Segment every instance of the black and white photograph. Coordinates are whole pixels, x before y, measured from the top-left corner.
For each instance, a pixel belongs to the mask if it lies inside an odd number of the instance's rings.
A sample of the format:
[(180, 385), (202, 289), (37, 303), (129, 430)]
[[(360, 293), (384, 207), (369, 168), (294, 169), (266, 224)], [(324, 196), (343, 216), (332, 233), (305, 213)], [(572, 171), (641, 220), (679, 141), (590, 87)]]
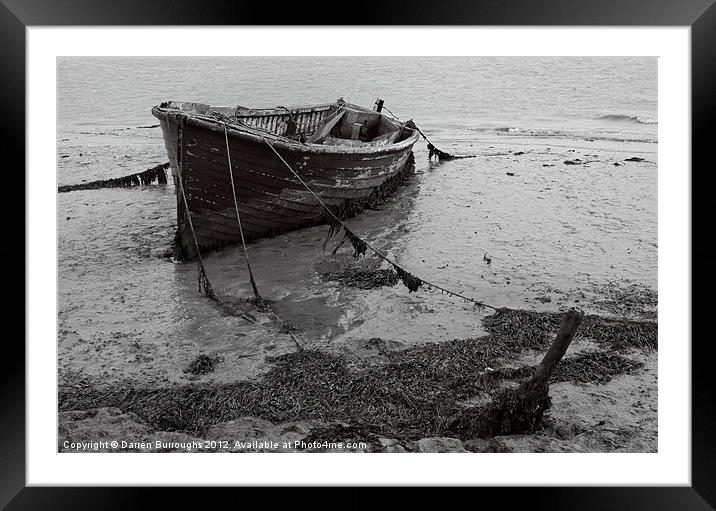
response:
[(66, 57), (57, 57), (57, 452), (66, 453), (443, 453), (658, 453), (658, 402), (658, 59), (652, 56), (478, 57), (454, 56), (279, 57)]

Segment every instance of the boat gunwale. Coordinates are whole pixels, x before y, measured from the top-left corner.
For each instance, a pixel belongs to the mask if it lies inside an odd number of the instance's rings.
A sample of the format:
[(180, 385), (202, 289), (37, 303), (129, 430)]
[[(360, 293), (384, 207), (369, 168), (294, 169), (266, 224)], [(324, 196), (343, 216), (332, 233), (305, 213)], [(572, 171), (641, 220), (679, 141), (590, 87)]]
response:
[[(270, 140), (272, 145), (278, 148), (295, 153), (311, 154), (354, 155), (369, 155), (397, 153), (413, 146), (420, 139), (417, 131), (394, 119), (389, 119), (393, 122), (398, 122), (402, 128), (412, 132), (410, 136), (400, 142), (388, 145), (372, 146), (368, 142), (364, 145), (350, 146), (303, 143), (252, 127), (228, 123), (206, 115), (189, 112), (174, 108), (160, 106), (152, 107), (152, 114), (159, 119), (163, 119), (168, 123), (170, 117), (176, 118), (181, 117), (201, 128), (207, 129), (222, 134), (225, 126), (232, 137), (248, 139), (259, 144), (264, 143), (263, 139)], [(327, 104), (311, 107), (296, 107), (295, 111), (304, 108), (316, 108), (326, 106), (330, 108), (333, 104)], [(346, 103), (346, 106), (368, 112), (373, 112), (358, 106)]]

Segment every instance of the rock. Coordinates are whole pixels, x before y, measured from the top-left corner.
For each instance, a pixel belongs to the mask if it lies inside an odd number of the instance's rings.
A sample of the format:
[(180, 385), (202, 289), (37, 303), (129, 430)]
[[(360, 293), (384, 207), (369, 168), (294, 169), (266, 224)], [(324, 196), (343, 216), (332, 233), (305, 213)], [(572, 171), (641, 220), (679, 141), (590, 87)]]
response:
[(510, 176), (514, 176), (516, 174), (513, 172), (506, 172), (506, 175)]
[(516, 152), (515, 151), (514, 155), (517, 156), (525, 154), (524, 152), (520, 151)]
[(504, 453), (513, 452), (509, 445), (505, 442), (503, 442), (503, 437), (495, 437), (488, 441), (488, 445), (485, 452), (498, 453)]
[[(145, 423), (135, 414), (130, 412), (126, 413), (117, 408), (100, 408), (90, 410), (63, 412), (58, 413), (58, 451), (63, 452), (156, 452), (156, 441), (171, 442), (189, 442), (200, 440), (182, 433), (166, 432), (158, 432)], [(185, 448), (171, 448), (161, 450), (165, 452), (185, 452)], [(72, 448), (72, 443), (77, 444), (85, 443), (88, 447), (82, 448)], [(116, 447), (112, 447), (112, 442), (116, 442)]]
[[(293, 447), (294, 443), (304, 439), (312, 429), (326, 425), (325, 423), (315, 420), (297, 421), (275, 424), (269, 421), (254, 417), (242, 417), (227, 422), (216, 424), (208, 429), (205, 436), (207, 439), (228, 441), (231, 446), (236, 442), (244, 442), (249, 443), (255, 440), (259, 442), (273, 442), (279, 445), (277, 449), (263, 448), (254, 449), (250, 447), (244, 448), (232, 449), (232, 452), (293, 452), (297, 450)], [(292, 447), (284, 447), (285, 443)]]
[(417, 442), (416, 449), (417, 452), (430, 453), (441, 453), (464, 452), (471, 452), (466, 450), (463, 444), (459, 439), (447, 437), (434, 437), (432, 438), (425, 438), (421, 439)]
[(404, 453), (408, 451), (400, 444), (394, 444), (396, 445), (391, 445), (386, 447), (385, 450), (386, 453)]
[(464, 446), (468, 451), (475, 452), (489, 452), (490, 440), (482, 439), (471, 439), (463, 442)]
[(379, 437), (378, 440), (381, 446), (385, 448), (397, 445), (400, 443), (395, 439), (383, 437)]
[(639, 157), (632, 157), (624, 160), (624, 161), (633, 162), (640, 162), (644, 161), (644, 159)]
[(242, 417), (230, 421), (216, 424), (210, 427), (204, 436), (209, 439), (222, 440), (233, 439), (244, 440), (268, 437), (268, 433), (274, 429), (275, 425), (271, 422), (263, 419), (252, 417)]
[(583, 163), (579, 158), (577, 158), (573, 160), (568, 160), (564, 161), (564, 164), (567, 165), (579, 165)]

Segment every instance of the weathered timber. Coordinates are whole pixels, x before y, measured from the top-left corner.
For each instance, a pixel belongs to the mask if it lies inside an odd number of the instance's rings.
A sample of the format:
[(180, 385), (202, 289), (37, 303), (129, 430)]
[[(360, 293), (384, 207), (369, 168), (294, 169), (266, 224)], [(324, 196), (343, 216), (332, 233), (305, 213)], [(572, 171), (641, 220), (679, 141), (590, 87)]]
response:
[(497, 393), (488, 405), (467, 408), (460, 412), (450, 421), (448, 429), (463, 438), (488, 438), (499, 435), (517, 434), (533, 431), (540, 425), (544, 412), (550, 407), (549, 388), (549, 380), (573, 339), (584, 316), (583, 311), (572, 309), (566, 314), (557, 336), (531, 377), (516, 388), (508, 388)]
[[(216, 249), (240, 240), (236, 211), (240, 214), (246, 241), (323, 223), (327, 214), (313, 193), (327, 206), (343, 212), (345, 218), (372, 206), (397, 188), (396, 184), (413, 168), (412, 148), (419, 135), (416, 131), (377, 112), (339, 101), (331, 104), (294, 108), (253, 109), (212, 106), (194, 103), (168, 102), (154, 108), (152, 112), (160, 121), (175, 180), (181, 179), (186, 195), (186, 206), (177, 199), (178, 248), (184, 258), (195, 258), (194, 234), (200, 251)], [(340, 140), (350, 137), (352, 133), (358, 138), (345, 145), (324, 144), (323, 139)], [(192, 216), (194, 235), (188, 233), (187, 208)], [(229, 172), (229, 161), (233, 171), (233, 182)]]

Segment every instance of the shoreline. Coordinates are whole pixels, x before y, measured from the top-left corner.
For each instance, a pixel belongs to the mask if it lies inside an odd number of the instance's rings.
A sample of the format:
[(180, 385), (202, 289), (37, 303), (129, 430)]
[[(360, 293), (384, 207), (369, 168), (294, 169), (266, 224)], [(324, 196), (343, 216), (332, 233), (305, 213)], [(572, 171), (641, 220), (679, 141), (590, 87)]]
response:
[[(655, 452), (656, 448), (656, 387), (647, 384), (656, 377), (657, 323), (649, 321), (617, 320), (588, 315), (551, 381), (553, 401), (540, 428), (533, 432), (488, 439), (471, 438), (448, 430), (449, 418), (468, 405), (487, 402), (498, 390), (515, 385), (529, 375), (559, 326), (562, 314), (503, 310), (482, 319), (488, 334), (478, 338), (424, 344), (399, 350), (379, 339), (373, 341), (371, 357), (331, 353), (320, 350), (302, 350), (272, 358), (271, 368), (259, 379), (229, 383), (203, 383), (163, 387), (83, 383), (74, 387), (60, 386), (60, 453), (66, 442), (83, 442), (86, 432), (104, 431), (103, 438), (125, 439), (140, 432), (143, 439), (186, 438), (224, 442), (267, 440), (315, 441), (325, 445), (339, 441), (367, 445), (351, 452), (461, 452), (526, 452), (549, 445), (560, 451), (593, 449)], [(591, 425), (589, 415), (594, 413), (596, 400), (622, 404), (623, 410)], [(629, 411), (628, 396), (639, 395)]]

